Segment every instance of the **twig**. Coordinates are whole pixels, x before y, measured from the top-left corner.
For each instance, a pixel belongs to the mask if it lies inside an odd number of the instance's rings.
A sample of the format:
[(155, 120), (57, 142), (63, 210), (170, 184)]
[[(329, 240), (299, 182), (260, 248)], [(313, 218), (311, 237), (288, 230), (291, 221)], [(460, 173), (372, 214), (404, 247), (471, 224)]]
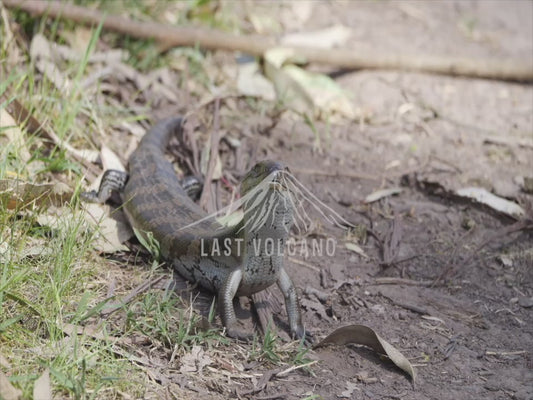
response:
[(101, 311), (101, 316), (104, 317), (108, 316), (119, 309), (123, 306), (128, 303), (134, 298), (138, 295), (144, 292), (154, 286), (167, 276), (162, 275), (150, 281), (146, 281), (140, 285), (135, 288), (127, 295), (120, 301), (115, 303), (109, 304), (106, 308)]
[(219, 118), (220, 100), (218, 97), (215, 101), (214, 117), (213, 124), (213, 131), (211, 136), (210, 151), (210, 155), (208, 167), (202, 192), (199, 203), (201, 207), (205, 209), (210, 204), (209, 208), (207, 208), (208, 212), (213, 212), (214, 204), (210, 202), (212, 193), (211, 186), (214, 172), (219, 155), (218, 154), (219, 143), (220, 141)]
[(424, 315), (430, 315), (430, 312), (424, 308), (419, 306), (399, 301), (389, 298), (393, 303), (393, 304), (413, 312)]
[(266, 291), (261, 291), (252, 295), (252, 304), (256, 311), (259, 321), (260, 326), (263, 333), (267, 332), (268, 329), (275, 329), (275, 325), (272, 319), (272, 312)]
[[(105, 15), (99, 11), (57, 1), (25, 0), (2, 0), (6, 7), (24, 10), (35, 15), (45, 15), (49, 17), (60, 17), (89, 25), (97, 25), (103, 21), (103, 28), (139, 38), (154, 40), (166, 49), (176, 46), (198, 46), (205, 49), (213, 50), (217, 49), (243, 52), (251, 55), (262, 56), (268, 50), (279, 45), (274, 38), (260, 35), (239, 36), (215, 30), (186, 27), (177, 27), (154, 22), (142, 22), (115, 15)], [(506, 80), (533, 81), (533, 65), (522, 60), (508, 59), (502, 60), (444, 56), (420, 55), (368, 52), (362, 53), (347, 49), (328, 49), (296, 46), (292, 47), (295, 57), (305, 59), (310, 62), (332, 65), (346, 69), (395, 69), (453, 75)]]
[(524, 350), (519, 350), (517, 351), (504, 351), (500, 352), (494, 351), (486, 351), (485, 354), (486, 355), (502, 356), (506, 356), (523, 355), (528, 354), (528, 351)]
[(301, 260), (297, 259), (293, 257), (289, 257), (289, 261), (306, 267), (316, 272), (320, 272), (320, 269), (317, 267), (311, 264)]
[(399, 252), (400, 245), (400, 241), (402, 236), (402, 227), (399, 214), (395, 209), (394, 214), (394, 218), (391, 225), (386, 233), (383, 242), (383, 246), (382, 253), (383, 261), (379, 263), (386, 268), (395, 264), (396, 258)]
[(319, 360), (315, 360), (304, 364), (298, 365), (294, 365), (280, 372), (275, 374), (276, 377), (282, 377), (295, 370), (303, 368), (308, 367), (317, 363), (318, 361)]
[(298, 173), (309, 175), (313, 175), (333, 177), (345, 177), (355, 179), (360, 179), (376, 181), (380, 181), (382, 177), (363, 173), (354, 172), (340, 171), (326, 171), (314, 169), (304, 168), (291, 168), (292, 171)]
[(388, 277), (375, 278), (375, 283), (379, 285), (393, 285), (397, 284), (397, 285), (420, 286), (431, 286), (433, 281), (429, 280), (418, 281), (416, 280), (402, 278)]

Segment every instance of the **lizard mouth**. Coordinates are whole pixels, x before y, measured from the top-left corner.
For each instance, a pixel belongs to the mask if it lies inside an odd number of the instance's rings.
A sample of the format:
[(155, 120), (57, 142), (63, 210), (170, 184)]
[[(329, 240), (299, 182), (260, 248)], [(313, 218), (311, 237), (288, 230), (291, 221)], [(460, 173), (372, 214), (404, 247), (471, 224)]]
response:
[(279, 182), (274, 181), (269, 184), (270, 189), (276, 191), (284, 191), (288, 189), (286, 185), (280, 182)]
[(269, 187), (271, 190), (278, 191), (286, 191), (289, 189), (285, 180), (285, 178), (283, 175), (283, 170), (278, 170), (273, 173), (274, 177), (273, 175), (271, 182), (269, 182)]

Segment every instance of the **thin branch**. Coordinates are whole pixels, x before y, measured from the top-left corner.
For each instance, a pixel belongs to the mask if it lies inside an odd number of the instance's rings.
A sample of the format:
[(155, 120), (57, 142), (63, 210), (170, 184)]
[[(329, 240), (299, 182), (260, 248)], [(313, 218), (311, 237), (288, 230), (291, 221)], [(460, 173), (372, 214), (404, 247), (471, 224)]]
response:
[[(97, 25), (103, 21), (103, 28), (138, 38), (153, 39), (164, 48), (179, 46), (198, 46), (205, 49), (237, 51), (261, 57), (269, 49), (279, 45), (275, 39), (271, 37), (251, 34), (239, 36), (211, 29), (172, 26), (154, 22), (141, 22), (114, 15), (106, 15), (100, 11), (56, 1), (26, 0), (2, 0), (6, 7), (24, 10), (35, 15), (45, 15), (49, 17), (60, 17), (89, 25)], [(485, 59), (462, 57), (383, 53), (372, 52), (360, 53), (350, 49), (329, 49), (293, 46), (295, 57), (302, 58), (310, 62), (333, 65), (340, 68), (351, 69), (391, 69), (424, 72), (460, 76), (529, 82), (533, 81), (533, 65), (528, 61), (512, 59)]]

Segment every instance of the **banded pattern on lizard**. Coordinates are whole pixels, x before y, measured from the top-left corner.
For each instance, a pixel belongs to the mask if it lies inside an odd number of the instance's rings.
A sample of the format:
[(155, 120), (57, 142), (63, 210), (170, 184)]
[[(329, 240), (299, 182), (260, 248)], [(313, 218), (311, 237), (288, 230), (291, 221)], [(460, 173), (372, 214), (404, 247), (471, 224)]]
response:
[[(284, 266), (282, 249), (293, 221), (293, 202), (281, 178), (285, 169), (282, 164), (272, 161), (264, 161), (257, 164), (246, 174), (241, 185), (241, 194), (248, 197), (243, 206), (244, 217), (241, 223), (233, 227), (223, 227), (215, 221), (206, 217), (206, 213), (190, 198), (181, 186), (170, 162), (165, 159), (164, 152), (172, 135), (182, 128), (182, 119), (177, 117), (163, 120), (148, 131), (129, 160), (129, 178), (119, 171), (107, 170), (98, 192), (85, 197), (102, 202), (108, 199), (113, 188), (119, 190), (129, 222), (136, 229), (137, 233), (150, 232), (160, 245), (161, 255), (186, 279), (216, 293), (222, 320), (228, 336), (247, 340), (251, 335), (239, 330), (233, 305), (233, 297), (251, 295), (267, 288), (276, 283), (284, 295), (291, 334), (299, 339), (305, 335), (296, 290)], [(230, 243), (231, 254), (208, 252), (212, 247)]]

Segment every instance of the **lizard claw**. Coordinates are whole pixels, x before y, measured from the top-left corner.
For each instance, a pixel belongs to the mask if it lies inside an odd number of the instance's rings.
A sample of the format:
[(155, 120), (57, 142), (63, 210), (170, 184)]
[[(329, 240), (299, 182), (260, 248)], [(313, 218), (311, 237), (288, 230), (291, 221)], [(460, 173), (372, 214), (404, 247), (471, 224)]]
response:
[(253, 338), (253, 335), (239, 329), (233, 328), (226, 328), (226, 335), (229, 337), (246, 342), (250, 342)]
[(314, 342), (314, 338), (313, 334), (309, 331), (305, 330), (305, 329), (302, 325), (298, 326), (296, 330), (291, 330), (291, 336), (296, 339), (302, 340), (304, 344), (308, 346), (313, 344)]

